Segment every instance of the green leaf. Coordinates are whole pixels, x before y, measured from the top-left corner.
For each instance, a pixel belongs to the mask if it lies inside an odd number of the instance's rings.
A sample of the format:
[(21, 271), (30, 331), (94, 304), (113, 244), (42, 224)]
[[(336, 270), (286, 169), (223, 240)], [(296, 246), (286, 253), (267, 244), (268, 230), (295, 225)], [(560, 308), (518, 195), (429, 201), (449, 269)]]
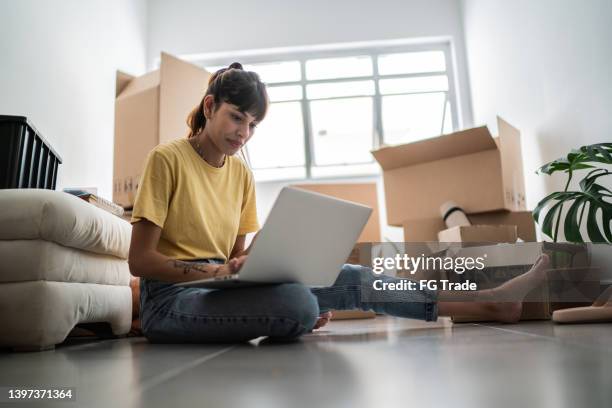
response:
[(594, 162), (598, 162), (603, 163), (612, 164), (612, 143), (600, 143), (587, 146), (582, 146), (580, 150), (588, 157), (587, 161)]
[(577, 163), (574, 165), (570, 167), (572, 167), (572, 171), (577, 170), (585, 169), (590, 168), (594, 168), (594, 166), (587, 164), (581, 163)]
[(598, 168), (589, 172), (579, 183), (580, 187), (582, 191), (587, 191), (591, 190), (592, 185), (596, 182), (599, 177), (609, 175), (607, 174), (612, 174), (611, 172), (605, 169)]
[(605, 235), (608, 242), (612, 243), (612, 232), (611, 227), (612, 215), (612, 211), (606, 211), (604, 210), (602, 214), (602, 229)]
[(579, 215), (578, 212), (580, 205), (586, 202), (584, 199), (578, 198), (574, 202), (570, 207), (565, 217), (564, 227), (564, 231), (565, 239), (570, 242), (577, 242), (581, 243), (584, 242), (581, 235), (580, 230), (580, 224), (578, 220)]
[(563, 193), (560, 192), (555, 192), (550, 194), (540, 201), (533, 212), (533, 216), (535, 220), (539, 223), (540, 214), (541, 210), (545, 207), (550, 200), (554, 199), (561, 194)]
[[(600, 185), (600, 184), (595, 183), (591, 186), (591, 190), (602, 196), (612, 196), (612, 191), (605, 187)], [(604, 194), (604, 193), (608, 193), (609, 194)]]
[(552, 225), (555, 215), (558, 211), (562, 209), (563, 201), (559, 201), (559, 202), (553, 205), (548, 211), (546, 215), (542, 224), (542, 232), (553, 239), (553, 241), (557, 242), (557, 237), (553, 235), (552, 229)]
[(587, 222), (587, 231), (591, 242), (598, 243), (605, 243), (607, 242), (599, 230), (597, 223), (596, 215), (597, 213), (598, 207), (591, 204), (588, 211)]
[(595, 149), (606, 163), (612, 163), (612, 156), (604, 147), (595, 145)]
[(538, 169), (537, 173), (544, 173), (549, 175), (557, 171), (564, 171), (570, 168), (570, 164), (565, 158), (561, 158), (551, 162), (544, 165)]

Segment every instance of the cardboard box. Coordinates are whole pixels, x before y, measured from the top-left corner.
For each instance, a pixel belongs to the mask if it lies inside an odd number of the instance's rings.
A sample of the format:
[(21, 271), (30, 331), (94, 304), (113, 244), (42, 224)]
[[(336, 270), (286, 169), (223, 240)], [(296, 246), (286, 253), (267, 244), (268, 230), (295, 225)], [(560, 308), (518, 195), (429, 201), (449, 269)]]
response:
[(496, 243), (515, 243), (517, 239), (517, 229), (516, 225), (472, 225), (468, 226), (459, 226), (443, 230), (438, 233), (438, 240), (441, 242), (451, 243), (460, 242), (465, 242), (474, 243), (478, 242), (483, 243), (491, 242)]
[(498, 117), (499, 137), (494, 139), (486, 127), (479, 127), (403, 145), (382, 148), (372, 152), (383, 170), (388, 225), (401, 226), (404, 220), (438, 217), (440, 205), (449, 200), (454, 200), (467, 213), (475, 213), (505, 209), (515, 211), (525, 210), (525, 193), (519, 131)]
[[(526, 242), (533, 242), (537, 241), (535, 225), (531, 211), (521, 211), (517, 212), (503, 211), (492, 212), (476, 214), (468, 214), (469, 221), (475, 225), (513, 225), (517, 227), (517, 237)], [(405, 242), (434, 242), (438, 241), (438, 233), (447, 228), (441, 216), (435, 217), (404, 221), (403, 224)]]
[(201, 100), (205, 93), (210, 75), (206, 70), (178, 59), (162, 52), (160, 69), (136, 78), (123, 72), (117, 72), (116, 87), (115, 117), (114, 166), (113, 201), (124, 207), (133, 205), (141, 171), (142, 171), (147, 154), (157, 145), (177, 138), (186, 137), (188, 130), (186, 120), (189, 113)]
[(357, 241), (358, 243), (367, 242), (381, 242), (380, 214), (379, 216), (376, 183), (343, 183), (341, 184), (304, 184), (292, 185), (295, 187), (341, 199), (354, 202), (368, 206), (373, 210), (370, 217)]

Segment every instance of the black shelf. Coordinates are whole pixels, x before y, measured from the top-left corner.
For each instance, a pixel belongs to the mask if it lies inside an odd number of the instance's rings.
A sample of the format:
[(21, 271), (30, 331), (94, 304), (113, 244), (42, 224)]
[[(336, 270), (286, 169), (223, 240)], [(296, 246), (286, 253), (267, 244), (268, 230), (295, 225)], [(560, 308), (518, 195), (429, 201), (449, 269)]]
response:
[(57, 153), (26, 117), (22, 116), (12, 116), (0, 115), (0, 189), (15, 188), (39, 188), (55, 190), (56, 186), (58, 167), (62, 162), (61, 158)]

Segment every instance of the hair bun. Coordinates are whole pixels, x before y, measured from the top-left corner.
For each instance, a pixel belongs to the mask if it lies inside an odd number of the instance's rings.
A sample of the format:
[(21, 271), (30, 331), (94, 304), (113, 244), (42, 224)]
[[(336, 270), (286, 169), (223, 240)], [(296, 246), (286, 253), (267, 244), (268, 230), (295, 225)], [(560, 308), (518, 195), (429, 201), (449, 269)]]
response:
[(234, 69), (243, 70), (243, 65), (238, 62), (233, 62), (233, 63), (229, 65), (228, 69)]

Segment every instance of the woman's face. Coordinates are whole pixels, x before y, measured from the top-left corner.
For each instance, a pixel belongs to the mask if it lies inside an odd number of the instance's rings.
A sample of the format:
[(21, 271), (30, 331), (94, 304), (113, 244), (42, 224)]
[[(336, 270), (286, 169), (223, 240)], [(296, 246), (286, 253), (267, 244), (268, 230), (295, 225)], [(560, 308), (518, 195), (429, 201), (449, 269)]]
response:
[(247, 112), (242, 112), (234, 105), (223, 102), (217, 109), (213, 109), (213, 104), (205, 100), (205, 113), (207, 117), (206, 129), (212, 141), (221, 152), (227, 155), (234, 155), (244, 146), (253, 135), (257, 122), (254, 116)]

